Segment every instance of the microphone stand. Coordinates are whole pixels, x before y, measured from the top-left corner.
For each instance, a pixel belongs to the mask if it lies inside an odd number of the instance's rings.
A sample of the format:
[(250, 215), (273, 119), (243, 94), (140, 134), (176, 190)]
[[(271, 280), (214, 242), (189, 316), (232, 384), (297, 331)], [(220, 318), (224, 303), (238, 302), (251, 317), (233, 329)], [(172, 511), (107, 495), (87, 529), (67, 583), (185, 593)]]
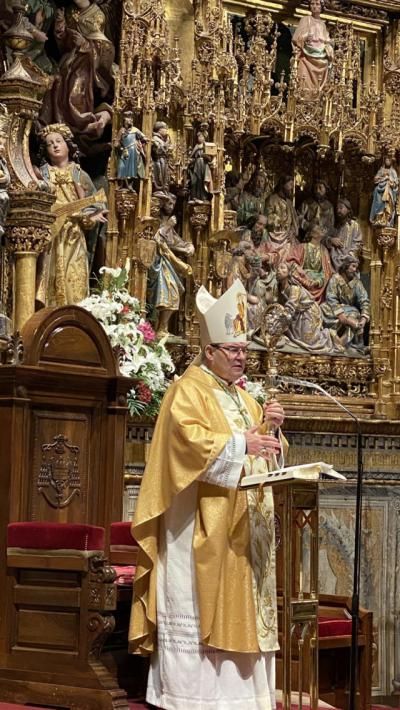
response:
[(349, 689), (349, 710), (356, 710), (357, 677), (358, 671), (358, 644), (359, 612), (360, 580), (362, 513), (363, 487), (363, 457), (361, 423), (359, 419), (344, 405), (326, 390), (316, 383), (288, 376), (274, 375), (272, 379), (279, 383), (292, 384), (315, 390), (334, 402), (338, 407), (347, 413), (356, 424), (356, 454), (357, 468), (356, 491), (355, 527), (354, 538), (354, 556), (352, 602), (351, 607), (352, 626), (351, 643)]

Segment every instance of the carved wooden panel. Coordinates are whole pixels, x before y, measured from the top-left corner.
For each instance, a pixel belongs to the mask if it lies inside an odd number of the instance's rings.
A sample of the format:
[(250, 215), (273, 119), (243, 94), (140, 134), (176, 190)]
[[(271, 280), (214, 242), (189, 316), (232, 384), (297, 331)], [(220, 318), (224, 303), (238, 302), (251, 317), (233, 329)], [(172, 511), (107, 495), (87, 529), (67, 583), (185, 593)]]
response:
[[(90, 413), (62, 412), (47, 410), (33, 410), (32, 415), (33, 422), (32, 463), (32, 474), (29, 487), (28, 520), (46, 520), (54, 522), (75, 522), (90, 521), (89, 501), (94, 477), (98, 468), (98, 446), (90, 446), (89, 442), (95, 443), (97, 439), (96, 433), (93, 429), (93, 418)], [(91, 475), (89, 481), (89, 470)]]
[(24, 647), (35, 646), (35, 649), (60, 649), (64, 651), (78, 651), (79, 612), (75, 611), (68, 612), (51, 609), (45, 611), (29, 608), (28, 609), (18, 609), (16, 619), (17, 629), (15, 649), (19, 646)]

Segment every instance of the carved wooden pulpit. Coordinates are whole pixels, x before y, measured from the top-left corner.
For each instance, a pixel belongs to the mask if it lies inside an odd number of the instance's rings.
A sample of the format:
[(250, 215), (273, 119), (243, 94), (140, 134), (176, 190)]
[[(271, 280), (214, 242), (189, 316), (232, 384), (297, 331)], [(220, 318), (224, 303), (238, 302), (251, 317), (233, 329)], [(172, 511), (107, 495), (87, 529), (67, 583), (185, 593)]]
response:
[[(130, 380), (119, 375), (118, 366), (109, 341), (102, 327), (89, 313), (79, 307), (70, 306), (40, 310), (26, 324), (22, 332), (23, 353), (13, 364), (0, 366), (0, 435), (1, 469), (0, 484), (1, 606), (3, 610), (6, 585), (6, 535), (8, 522), (39, 521), (90, 524), (104, 526), (106, 535), (105, 548), (107, 554), (110, 522), (122, 520), (126, 395), (131, 385)], [(0, 659), (4, 649), (7, 621), (3, 613), (0, 617)], [(15, 352), (21, 354), (15, 343)]]

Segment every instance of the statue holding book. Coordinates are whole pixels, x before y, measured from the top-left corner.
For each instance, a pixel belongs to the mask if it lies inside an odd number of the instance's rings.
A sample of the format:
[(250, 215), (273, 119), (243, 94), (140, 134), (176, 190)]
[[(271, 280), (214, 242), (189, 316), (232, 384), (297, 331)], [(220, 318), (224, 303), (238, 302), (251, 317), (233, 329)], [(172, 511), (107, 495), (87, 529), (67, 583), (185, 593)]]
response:
[(87, 240), (102, 224), (107, 222), (106, 197), (104, 191), (97, 193), (89, 175), (80, 168), (78, 151), (69, 128), (63, 124), (52, 124), (44, 129), (41, 133), (42, 144), (40, 153), (42, 161), (37, 171), (38, 177), (46, 182), (56, 196), (53, 211), (57, 215), (52, 227), (52, 238), (48, 248), (43, 254), (39, 266), (39, 281), (37, 295), (37, 300), (47, 306), (59, 306), (78, 303), (89, 294), (89, 264)]

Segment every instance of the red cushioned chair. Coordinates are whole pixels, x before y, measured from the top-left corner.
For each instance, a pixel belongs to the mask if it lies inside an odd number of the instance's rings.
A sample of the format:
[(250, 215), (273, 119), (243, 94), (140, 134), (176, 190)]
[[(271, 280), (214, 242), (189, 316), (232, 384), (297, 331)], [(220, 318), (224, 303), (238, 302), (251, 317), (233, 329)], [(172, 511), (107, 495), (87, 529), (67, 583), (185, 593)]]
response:
[(117, 681), (101, 661), (102, 644), (114, 628), (114, 617), (110, 613), (116, 606), (115, 571), (107, 565), (104, 555), (104, 528), (89, 525), (27, 522), (9, 524), (7, 534), (8, 600), (7, 605), (8, 631), (7, 680), (2, 679), (2, 698), (11, 701), (74, 709), (112, 710), (118, 700), (118, 707), (128, 709), (126, 693), (120, 689)]
[[(319, 676), (320, 698), (338, 708), (348, 708), (348, 690), (352, 625), (350, 610), (352, 601), (345, 597), (333, 595), (319, 595), (319, 620), (318, 624), (319, 642)], [(373, 613), (360, 607), (359, 612), (358, 649), (358, 686), (359, 690), (358, 707), (362, 710), (369, 710), (371, 706), (372, 676), (373, 620)]]
[[(352, 623), (349, 609), (351, 601), (345, 597), (333, 595), (319, 595), (318, 616), (318, 629), (319, 699), (337, 708), (348, 708), (348, 692)], [(358, 710), (370, 710), (371, 700), (372, 670), (372, 655), (373, 637), (372, 612), (359, 608), (358, 653), (359, 657), (358, 678)], [(297, 643), (294, 641), (292, 661), (292, 690), (298, 692), (298, 680), (299, 664)], [(302, 688), (303, 692), (309, 692), (310, 682), (310, 669), (308, 665), (308, 657), (306, 653), (303, 667)], [(282, 660), (278, 651), (277, 658), (277, 681), (278, 687), (282, 687)], [(282, 607), (282, 599), (278, 596), (278, 608), (279, 630), (281, 631), (282, 617), (280, 611)]]
[(111, 524), (110, 531), (110, 562), (113, 566), (116, 572), (116, 581), (119, 586), (125, 584), (132, 585), (136, 569), (138, 550), (138, 546), (136, 541), (131, 534), (131, 522), (116, 522)]

